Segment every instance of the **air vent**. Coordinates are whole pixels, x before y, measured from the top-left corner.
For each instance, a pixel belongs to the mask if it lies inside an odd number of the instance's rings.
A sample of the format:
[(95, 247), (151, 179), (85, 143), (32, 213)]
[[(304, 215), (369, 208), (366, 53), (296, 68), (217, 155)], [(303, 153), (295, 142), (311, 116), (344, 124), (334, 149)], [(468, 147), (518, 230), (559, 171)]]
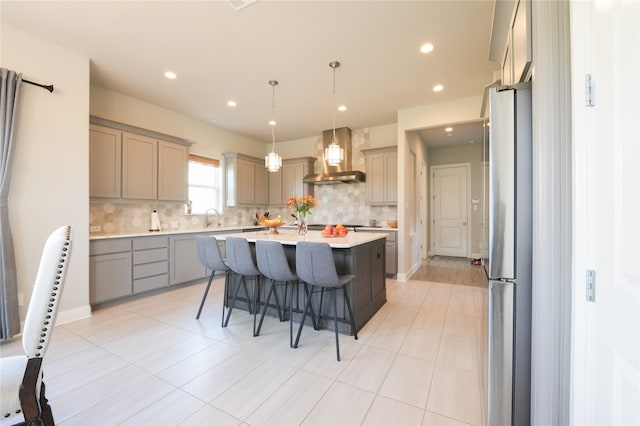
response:
[(225, 0), (237, 11), (239, 11), (244, 8), (254, 3), (259, 0)]

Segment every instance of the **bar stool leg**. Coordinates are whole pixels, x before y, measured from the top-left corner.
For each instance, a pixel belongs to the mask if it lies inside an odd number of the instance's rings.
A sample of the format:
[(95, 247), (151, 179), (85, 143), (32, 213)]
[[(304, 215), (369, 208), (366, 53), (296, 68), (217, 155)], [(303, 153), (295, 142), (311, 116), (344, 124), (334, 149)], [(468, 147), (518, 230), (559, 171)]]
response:
[(337, 289), (336, 287), (333, 291), (334, 319), (335, 336), (336, 344), (336, 349), (337, 361), (340, 361), (339, 341), (338, 332), (338, 328), (337, 307)]
[(195, 319), (199, 319), (202, 310), (209, 291), (212, 281), (214, 277), (215, 271), (212, 271), (211, 275), (210, 276), (202, 299)]

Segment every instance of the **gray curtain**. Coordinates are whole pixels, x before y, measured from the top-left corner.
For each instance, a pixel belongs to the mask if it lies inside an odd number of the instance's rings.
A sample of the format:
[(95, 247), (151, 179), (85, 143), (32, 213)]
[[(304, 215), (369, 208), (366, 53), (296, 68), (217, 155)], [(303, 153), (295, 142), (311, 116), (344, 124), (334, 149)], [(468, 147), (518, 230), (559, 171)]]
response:
[(14, 132), (17, 115), (22, 76), (4, 68), (0, 68), (1, 79), (0, 88), (0, 235), (0, 341), (8, 340), (20, 332), (19, 308), (17, 294), (17, 277), (13, 241), (9, 222), (8, 201), (13, 156), (12, 154), (15, 145)]

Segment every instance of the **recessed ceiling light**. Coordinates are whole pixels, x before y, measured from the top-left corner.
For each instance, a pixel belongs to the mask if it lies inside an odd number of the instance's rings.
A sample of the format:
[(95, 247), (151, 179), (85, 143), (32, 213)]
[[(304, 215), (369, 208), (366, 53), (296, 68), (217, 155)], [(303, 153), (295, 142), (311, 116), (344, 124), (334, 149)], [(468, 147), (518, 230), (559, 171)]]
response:
[(445, 132), (452, 132), (453, 130), (453, 128), (451, 127), (447, 127), (446, 129), (445, 127)]
[(338, 105), (338, 110), (342, 112), (346, 111), (347, 109), (348, 108), (344, 105), (340, 105), (339, 107)]
[(272, 126), (274, 126), (278, 123), (276, 121), (272, 119), (273, 120), (270, 120), (268, 124)]
[(164, 74), (165, 77), (169, 79), (176, 79), (177, 77), (176, 73), (172, 71), (166, 71)]
[(235, 101), (231, 100), (230, 99), (227, 103), (228, 106), (231, 107), (235, 107), (237, 105)]
[(444, 86), (440, 84), (433, 86), (433, 91), (438, 92), (442, 91), (444, 88)]
[(429, 43), (425, 43), (420, 47), (420, 51), (423, 53), (428, 53), (432, 51), (433, 51), (434, 47), (433, 44)]

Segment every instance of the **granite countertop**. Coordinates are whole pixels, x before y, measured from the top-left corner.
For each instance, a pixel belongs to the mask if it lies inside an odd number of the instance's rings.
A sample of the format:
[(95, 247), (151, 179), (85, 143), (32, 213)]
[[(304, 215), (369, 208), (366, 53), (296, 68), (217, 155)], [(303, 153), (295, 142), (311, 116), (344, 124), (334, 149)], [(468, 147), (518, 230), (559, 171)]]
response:
[(233, 232), (237, 231), (240, 232), (247, 229), (254, 229), (258, 230), (264, 228), (261, 226), (250, 226), (252, 225), (243, 226), (237, 225), (239, 226), (221, 227), (213, 227), (197, 229), (168, 229), (156, 232), (149, 231), (145, 232), (121, 233), (90, 233), (90, 240), (97, 240), (119, 238), (144, 237), (147, 236), (170, 235), (174, 235), (194, 233), (226, 232)]
[(281, 229), (278, 234), (270, 234), (265, 230), (232, 234), (216, 235), (215, 238), (219, 240), (224, 240), (228, 237), (240, 237), (245, 238), (250, 242), (254, 242), (258, 240), (280, 241), (283, 245), (296, 245), (298, 241), (319, 242), (324, 242), (329, 243), (332, 248), (350, 248), (384, 238), (386, 234), (380, 233), (354, 232), (350, 232), (346, 236), (338, 237), (323, 237), (320, 231), (308, 231), (307, 236), (299, 236), (296, 229)]
[(364, 227), (359, 227), (357, 228), (357, 232), (366, 231), (379, 231), (392, 232), (396, 232), (399, 230), (396, 228), (386, 227), (374, 226), (376, 227), (362, 226)]

